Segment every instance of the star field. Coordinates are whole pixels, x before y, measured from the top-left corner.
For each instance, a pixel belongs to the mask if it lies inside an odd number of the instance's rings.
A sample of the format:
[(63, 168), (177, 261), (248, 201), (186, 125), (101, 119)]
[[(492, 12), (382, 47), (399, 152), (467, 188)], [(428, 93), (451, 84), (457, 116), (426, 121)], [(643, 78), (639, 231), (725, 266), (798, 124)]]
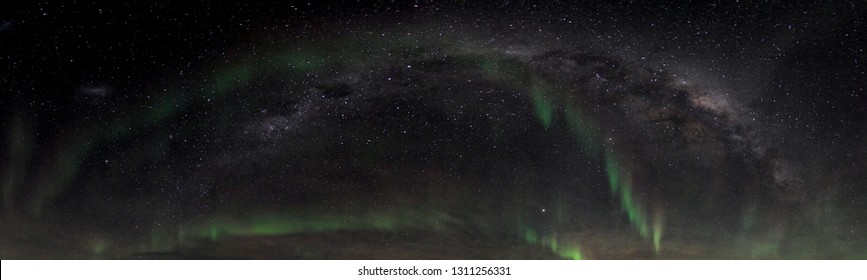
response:
[(864, 2), (662, 4), (617, 2), (561, 4), (518, 2), (446, 4), (422, 2), (376, 4), (350, 3), (214, 4), (207, 0), (188, 3), (27, 3), (0, 15), (0, 56), (5, 66), (0, 173), (3, 194), (0, 253), (5, 258), (53, 258), (456, 259), (865, 259), (867, 204), (864, 175), (867, 128)]

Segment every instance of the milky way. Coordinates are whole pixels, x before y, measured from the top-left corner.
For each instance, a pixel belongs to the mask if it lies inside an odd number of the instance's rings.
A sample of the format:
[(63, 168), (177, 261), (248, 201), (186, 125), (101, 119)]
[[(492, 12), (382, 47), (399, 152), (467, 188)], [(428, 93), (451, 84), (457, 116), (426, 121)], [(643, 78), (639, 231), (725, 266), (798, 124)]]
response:
[(408, 4), (331, 6), (307, 4), (221, 6), (205, 3), (188, 7), (154, 4), (143, 7), (121, 4), (24, 7), (19, 14), (2, 20), (3, 55), (9, 70), (3, 75), (10, 92), (4, 100), (2, 168), (3, 212), (2, 257), (7, 258), (422, 258), (540, 259), (755, 258), (865, 258), (867, 243), (867, 194), (865, 190), (865, 72), (863, 3), (750, 6), (746, 4), (691, 6), (592, 4), (569, 6), (511, 3), (467, 5)]

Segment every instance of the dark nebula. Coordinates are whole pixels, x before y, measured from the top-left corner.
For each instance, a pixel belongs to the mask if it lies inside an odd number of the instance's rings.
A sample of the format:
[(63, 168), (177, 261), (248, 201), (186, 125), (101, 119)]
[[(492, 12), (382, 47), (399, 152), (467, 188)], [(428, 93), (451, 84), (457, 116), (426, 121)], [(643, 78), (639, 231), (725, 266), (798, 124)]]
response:
[(180, 4), (76, 3), (32, 3), (4, 9), (0, 18), (0, 58), (5, 66), (0, 163), (1, 194), (0, 257), (7, 259), (212, 259), (867, 259), (867, 63), (863, 1), (826, 3), (628, 4), (616, 2), (561, 4), (518, 2), (475, 4), (399, 3), (330, 5), (305, 3), (217, 5), (206, 0)]

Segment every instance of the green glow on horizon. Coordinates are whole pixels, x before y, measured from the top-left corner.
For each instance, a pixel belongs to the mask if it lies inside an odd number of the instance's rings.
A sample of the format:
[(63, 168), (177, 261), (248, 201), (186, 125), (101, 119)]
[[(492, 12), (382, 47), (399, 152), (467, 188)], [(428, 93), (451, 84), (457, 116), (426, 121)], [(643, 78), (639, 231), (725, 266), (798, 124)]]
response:
[(751, 257), (755, 259), (761, 259), (778, 258), (780, 257), (779, 253), (780, 249), (780, 242), (779, 238), (771, 238), (771, 239), (759, 242), (753, 242), (750, 246)]
[(556, 238), (547, 238), (547, 241), (549, 242), (546, 242), (549, 248), (551, 248), (551, 250), (555, 252), (559, 252), (558, 247), (558, 243)]
[[(238, 217), (230, 216), (218, 216), (203, 222), (184, 226), (171, 234), (181, 243), (189, 236), (205, 238), (215, 241), (226, 235), (271, 235), (328, 232), (347, 230), (374, 230), (381, 231), (405, 228), (438, 228), (431, 220), (437, 219), (414, 213), (393, 214), (387, 212), (349, 215), (331, 214), (269, 214)], [(146, 110), (137, 110), (106, 127), (85, 130), (60, 152), (47, 176), (37, 184), (32, 206), (39, 214), (48, 202), (62, 192), (76, 177), (80, 163), (91, 149), (100, 143), (127, 135), (132, 130), (164, 121), (190, 105), (181, 93), (159, 93), (156, 100)], [(289, 52), (279, 52), (261, 60), (239, 62), (202, 75), (202, 88), (213, 88), (213, 92), (204, 91), (204, 95), (214, 94), (217, 98), (247, 83), (273, 68), (282, 69), (288, 65), (292, 70), (277, 73), (286, 74), (319, 70), (328, 65), (327, 55)], [(597, 155), (601, 149), (599, 129), (577, 104), (570, 104), (557, 96), (545, 82), (534, 82), (528, 87), (537, 120), (547, 129), (553, 125), (558, 113), (558, 108), (562, 108), (565, 120), (583, 149)], [(654, 218), (651, 230), (643, 204), (633, 194), (632, 180), (628, 171), (621, 170), (613, 152), (606, 151), (604, 158), (608, 180), (613, 195), (620, 199), (621, 206), (631, 222), (645, 239), (652, 233), (654, 248), (658, 253), (663, 233), (662, 220)], [(577, 247), (527, 227), (522, 232), (526, 242), (543, 246), (564, 258), (583, 259), (582, 251)], [(483, 56), (477, 61), (480, 68), (492, 78), (505, 79), (516, 73), (521, 74), (522, 66), (491, 56)], [(568, 203), (559, 202), (556, 206), (555, 217), (559, 227), (567, 221)], [(522, 84), (525, 80), (518, 78), (519, 82), (510, 85), (527, 89), (527, 84)], [(7, 188), (4, 182), (4, 204), (7, 199)], [(161, 239), (154, 237), (151, 242), (155, 244)], [(109, 135), (97, 132), (110, 131)]]
[(579, 246), (570, 242), (562, 242), (554, 235), (542, 235), (531, 227), (524, 225), (519, 222), (518, 227), (522, 234), (522, 236), (527, 244), (536, 245), (540, 246), (561, 257), (566, 259), (579, 260), (585, 259), (584, 255), (583, 255)]
[(657, 254), (661, 251), (662, 247), (661, 241), (664, 234), (665, 210), (659, 205), (653, 208), (653, 218), (649, 217), (647, 211), (646, 202), (635, 196), (634, 194), (631, 171), (619, 161), (616, 154), (610, 150), (605, 151), (605, 168), (612, 194), (620, 199), (621, 208), (628, 218), (630, 222), (638, 231), (642, 238), (651, 238), (654, 250)]
[(216, 241), (218, 239), (219, 235), (219, 231), (216, 225), (214, 224), (213, 224), (209, 226), (207, 230), (207, 234), (210, 238), (212, 241)]
[(661, 241), (663, 233), (664, 221), (664, 212), (661, 207), (654, 208), (654, 216), (652, 230), (652, 238), (655, 252), (658, 254), (661, 249)]
[(523, 236), (525, 240), (527, 243), (534, 244), (538, 242), (538, 236), (536, 232), (530, 228), (526, 226), (523, 230)]
[(782, 229), (773, 227), (769, 228), (764, 227), (760, 221), (759, 212), (760, 214), (759, 206), (755, 204), (748, 204), (743, 211), (740, 228), (739, 239), (740, 244), (750, 251), (750, 257), (754, 259), (773, 259), (780, 258), (780, 246), (783, 236)]
[(565, 248), (562, 250), (558, 251), (558, 254), (562, 257), (574, 260), (581, 260), (585, 259), (580, 249), (576, 247), (572, 247), (574, 248)]
[(182, 238), (177, 233), (180, 229), (175, 226), (167, 224), (159, 224), (150, 229), (149, 242), (140, 244), (139, 248), (153, 252), (165, 252), (174, 250), (181, 242)]
[(90, 249), (93, 254), (101, 254), (108, 248), (108, 244), (106, 241), (99, 239), (95, 240), (94, 239), (91, 243)]
[[(188, 234), (195, 237), (206, 238), (214, 241), (219, 240), (223, 235), (237, 236), (281, 235), (303, 233), (316, 233), (359, 230), (382, 231), (413, 228), (417, 229), (436, 230), (440, 228), (437, 222), (444, 219), (443, 215), (402, 211), (386, 211), (384, 212), (370, 212), (362, 214), (326, 214), (304, 215), (280, 214), (271, 213), (267, 214), (251, 215), (239, 218), (224, 216), (218, 216), (208, 220), (185, 227), (184, 235)], [(186, 236), (182, 236), (178, 239), (186, 239)]]
[(630, 221), (639, 231), (642, 237), (647, 237), (649, 232), (646, 215), (643, 211), (643, 207), (637, 199), (633, 195), (633, 189), (631, 177), (628, 173), (624, 174), (616, 157), (611, 151), (606, 151), (606, 172), (609, 178), (609, 182), (613, 195), (618, 196), (621, 201), (621, 208), (627, 215)]
[(550, 236), (542, 239), (543, 246), (547, 247), (552, 252), (563, 258), (574, 260), (581, 260), (585, 259), (582, 252), (578, 246), (574, 244), (570, 244), (558, 241), (556, 237)]

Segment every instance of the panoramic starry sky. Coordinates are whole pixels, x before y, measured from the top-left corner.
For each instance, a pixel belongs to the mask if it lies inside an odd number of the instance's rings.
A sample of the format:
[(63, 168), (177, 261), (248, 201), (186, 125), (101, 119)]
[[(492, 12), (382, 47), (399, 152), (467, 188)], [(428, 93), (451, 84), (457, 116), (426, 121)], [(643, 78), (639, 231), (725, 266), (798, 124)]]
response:
[(0, 120), (0, 258), (121, 259), (757, 259), (867, 259), (867, 147), (867, 4), (862, 1), (663, 3), (616, 1), (559, 3), (524, 1), (437, 3), (422, 1), (330, 4), (306, 2), (217, 4), (212, 1), (129, 3), (122, 1), (26, 1), (0, 10), (0, 55), (3, 90)]

